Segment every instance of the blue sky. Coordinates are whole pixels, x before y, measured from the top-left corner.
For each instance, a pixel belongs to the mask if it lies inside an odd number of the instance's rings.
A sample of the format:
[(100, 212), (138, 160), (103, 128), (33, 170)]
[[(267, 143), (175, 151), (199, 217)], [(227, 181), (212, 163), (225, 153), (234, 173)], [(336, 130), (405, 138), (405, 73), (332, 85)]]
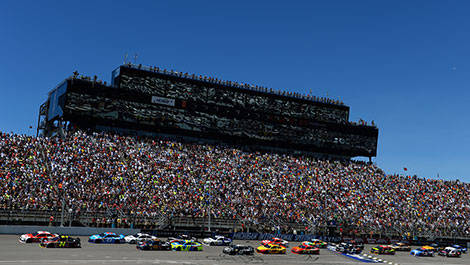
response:
[(35, 133), (39, 105), (46, 100), (47, 92), (75, 70), (90, 76), (97, 74), (101, 79), (109, 81), (112, 69), (121, 64), (126, 53), (138, 55), (138, 63), (161, 67), (286, 90), (340, 98), (351, 107), (351, 120), (374, 120), (379, 127), (378, 157), (374, 160), (388, 173), (403, 173), (404, 166), (409, 169), (407, 173), (424, 177), (458, 179), (470, 182), (470, 120), (468, 108), (470, 77), (470, 22), (468, 18), (469, 2), (465, 1), (229, 1), (145, 1), (0, 1), (0, 49), (1, 53), (0, 74), (0, 131), (31, 134)]

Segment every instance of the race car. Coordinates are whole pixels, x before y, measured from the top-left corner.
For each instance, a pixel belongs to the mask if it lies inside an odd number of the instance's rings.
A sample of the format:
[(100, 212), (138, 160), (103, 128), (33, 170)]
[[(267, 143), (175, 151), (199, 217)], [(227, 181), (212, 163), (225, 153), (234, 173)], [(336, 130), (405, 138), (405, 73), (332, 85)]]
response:
[(421, 247), (424, 249), (430, 250), (434, 252), (436, 251), (436, 248), (432, 246), (426, 245)]
[(150, 234), (141, 233), (137, 233), (137, 234), (125, 236), (124, 238), (126, 243), (132, 244), (136, 244), (137, 242), (154, 239), (157, 239), (157, 237), (149, 235)]
[(149, 239), (151, 240), (147, 240), (139, 241), (137, 243), (136, 248), (142, 250), (170, 250), (171, 248), (170, 242), (165, 242), (158, 239)]
[(442, 256), (451, 257), (459, 257), (461, 256), (461, 252), (456, 248), (452, 247), (447, 247), (442, 250), (438, 252), (438, 255)]
[(265, 244), (267, 245), (262, 245), (256, 248), (256, 252), (264, 254), (286, 254), (286, 247), (279, 245), (269, 244)]
[(320, 250), (319, 248), (312, 245), (306, 245), (302, 244), (300, 245), (292, 248), (291, 252), (295, 254), (313, 254), (317, 255), (320, 254)]
[(169, 236), (168, 241), (172, 242), (175, 241), (188, 240), (194, 241), (198, 240), (194, 237), (190, 236), (186, 234), (181, 234), (174, 237), (170, 237)]
[(463, 247), (459, 245), (452, 245), (451, 247), (455, 248), (461, 252), (461, 253), (465, 253), (467, 252), (467, 248)]
[(411, 251), (411, 246), (406, 243), (402, 242), (398, 242), (392, 245), (392, 246), (395, 250), (396, 251)]
[(380, 245), (376, 247), (373, 247), (370, 252), (373, 254), (378, 254), (393, 255), (395, 254), (395, 250), (392, 246), (386, 245)]
[(50, 239), (60, 236), (57, 234), (53, 234), (49, 232), (45, 231), (37, 231), (39, 232), (28, 234), (24, 234), (20, 236), (19, 241), (22, 243), (36, 243), (40, 242), (45, 239)]
[(110, 232), (105, 232), (103, 233), (90, 236), (88, 242), (95, 243), (110, 243), (114, 244), (125, 243), (124, 235), (117, 235), (116, 233)]
[(175, 241), (171, 242), (171, 250), (178, 251), (201, 251), (204, 249), (203, 248), (202, 244), (196, 241), (188, 240), (178, 240), (180, 241)]
[(320, 248), (326, 248), (328, 245), (329, 244), (321, 240), (317, 239), (313, 239), (309, 241), (306, 241), (302, 242), (302, 245), (309, 246), (314, 246)]
[(286, 248), (288, 247), (289, 242), (280, 238), (275, 238), (275, 237), (270, 240), (264, 240), (260, 243), (263, 245), (268, 245), (270, 244), (282, 246)]
[(49, 239), (44, 239), (40, 244), (41, 247), (46, 248), (80, 248), (81, 246), (80, 238), (75, 238), (67, 236), (61, 235), (61, 236)]
[(227, 246), (231, 244), (232, 243), (232, 239), (222, 236), (217, 236), (216, 234), (216, 236), (203, 239), (203, 242), (211, 246)]
[(254, 248), (250, 246), (240, 245), (230, 245), (229, 247), (225, 247), (223, 250), (223, 253), (230, 255), (253, 255), (254, 253)]
[(364, 247), (362, 244), (355, 244), (343, 242), (343, 243), (338, 244), (335, 249), (336, 249), (336, 251), (348, 254), (360, 254), (362, 251)]
[(423, 247), (411, 251), (410, 254), (414, 256), (422, 256), (433, 257), (434, 255), (434, 251)]

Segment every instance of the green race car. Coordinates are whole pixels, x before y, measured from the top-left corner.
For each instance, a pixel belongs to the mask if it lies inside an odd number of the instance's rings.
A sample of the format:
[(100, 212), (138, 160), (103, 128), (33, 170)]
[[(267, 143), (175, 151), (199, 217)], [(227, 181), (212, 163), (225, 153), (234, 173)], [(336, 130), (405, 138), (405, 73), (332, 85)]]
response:
[(202, 244), (196, 241), (188, 240), (175, 240), (171, 242), (171, 250), (178, 251), (202, 251), (203, 249)]
[(395, 249), (391, 246), (385, 245), (382, 245), (375, 247), (371, 249), (371, 253), (376, 254), (394, 255), (395, 253)]

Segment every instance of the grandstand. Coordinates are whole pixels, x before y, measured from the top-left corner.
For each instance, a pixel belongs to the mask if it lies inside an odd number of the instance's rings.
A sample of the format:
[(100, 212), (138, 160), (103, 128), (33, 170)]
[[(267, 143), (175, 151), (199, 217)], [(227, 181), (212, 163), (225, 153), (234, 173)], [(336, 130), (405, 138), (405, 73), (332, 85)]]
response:
[[(222, 231), (246, 231), (294, 233), (309, 233), (325, 235), (395, 237), (470, 238), (470, 185), (466, 183), (389, 175), (373, 164), (349, 160), (355, 156), (375, 157), (378, 132), (376, 126), (349, 122), (349, 108), (342, 102), (295, 94), (205, 77), (135, 65), (122, 65), (113, 72), (110, 86), (94, 78), (81, 77), (76, 73), (62, 82), (49, 93), (48, 100), (41, 106), (38, 130), (44, 138), (0, 133), (0, 224), (63, 224), (98, 227), (133, 227), (163, 231), (189, 229), (200, 231), (215, 229)], [(271, 147), (271, 149), (244, 148), (248, 145)]]
[(39, 128), (44, 135), (51, 135), (60, 122), (76, 128), (90, 128), (94, 130), (111, 130), (121, 132), (127, 132), (187, 136), (234, 143), (245, 146), (268, 147), (315, 153), (321, 156), (346, 158), (358, 156), (372, 157), (376, 155), (378, 130), (375, 126), (364, 123), (359, 124), (349, 122), (349, 107), (338, 101), (284, 92), (275, 92), (271, 89), (187, 74), (150, 67), (137, 66), (131, 64), (118, 67), (112, 74), (112, 85), (108, 86), (90, 78), (78, 78), (78, 74), (65, 80), (51, 92), (47, 102), (41, 106)]

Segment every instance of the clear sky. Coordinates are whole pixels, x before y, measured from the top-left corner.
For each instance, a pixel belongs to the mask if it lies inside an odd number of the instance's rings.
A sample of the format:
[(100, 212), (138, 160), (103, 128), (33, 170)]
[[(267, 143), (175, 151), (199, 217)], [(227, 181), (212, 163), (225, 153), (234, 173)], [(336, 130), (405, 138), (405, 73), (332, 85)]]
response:
[(351, 107), (350, 120), (374, 120), (379, 128), (378, 156), (374, 161), (388, 173), (404, 173), (403, 168), (408, 168), (407, 174), (416, 174), (421, 177), (456, 179), (470, 182), (470, 119), (469, 114), (470, 86), (470, 2), (465, 1), (249, 1), (0, 1), (0, 131), (33, 134), (37, 124), (38, 107), (46, 100), (47, 92), (74, 71), (109, 81), (112, 70), (123, 62), (125, 54), (138, 54), (137, 62), (186, 72), (202, 74), (228, 80), (251, 83), (273, 88), (306, 93), (340, 99)]

